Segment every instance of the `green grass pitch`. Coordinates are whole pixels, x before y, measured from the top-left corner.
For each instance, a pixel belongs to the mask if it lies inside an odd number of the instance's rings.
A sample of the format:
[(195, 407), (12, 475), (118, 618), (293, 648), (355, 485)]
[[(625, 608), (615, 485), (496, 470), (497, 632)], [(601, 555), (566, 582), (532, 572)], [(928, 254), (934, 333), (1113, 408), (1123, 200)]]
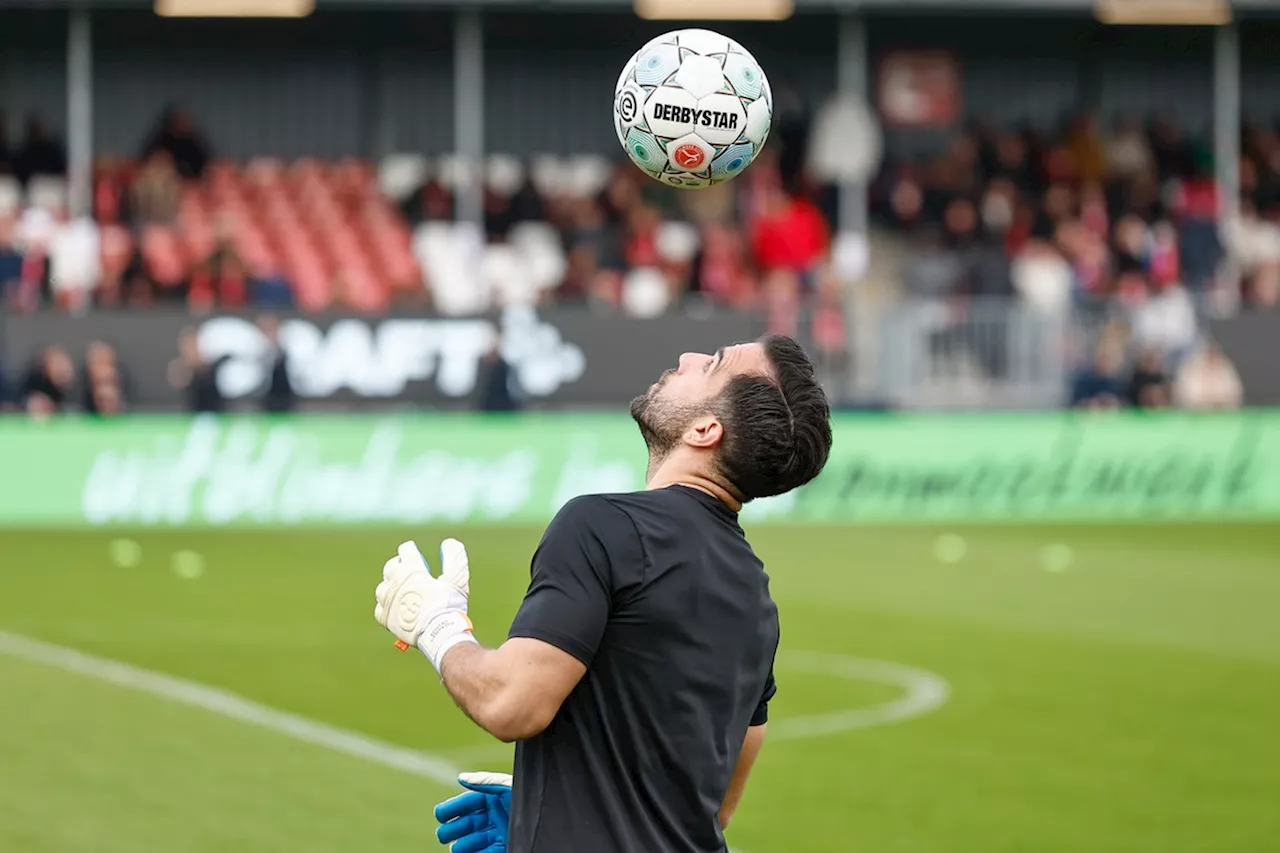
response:
[[(769, 569), (781, 611), (784, 652), (806, 666), (780, 664), (773, 721), (791, 736), (767, 744), (729, 839), (745, 853), (1267, 853), (1280, 850), (1280, 526), (1112, 526), (759, 529), (750, 534)], [(464, 720), (419, 655), (398, 653), (372, 618), (373, 588), (400, 540), (413, 535), (429, 555), (444, 534), (464, 538), (472, 556), (472, 614), (482, 640), (500, 641), (522, 594), (538, 529), (471, 528), (462, 530), (233, 532), (0, 532), (0, 629), (237, 693), (256, 702), (437, 756), (466, 769), (503, 769), (510, 753)], [(0, 851), (31, 853), (352, 853), (369, 850), (436, 850), (430, 807), (453, 791), (432, 781), (192, 707), (0, 653)], [(812, 716), (883, 707), (902, 697), (891, 684), (823, 670), (801, 652), (894, 662), (944, 678), (950, 693), (943, 705), (914, 718), (800, 738)], [(186, 549), (202, 557), (204, 573), (174, 571), (173, 554)], [(113, 561), (113, 539), (137, 542), (138, 560)]]

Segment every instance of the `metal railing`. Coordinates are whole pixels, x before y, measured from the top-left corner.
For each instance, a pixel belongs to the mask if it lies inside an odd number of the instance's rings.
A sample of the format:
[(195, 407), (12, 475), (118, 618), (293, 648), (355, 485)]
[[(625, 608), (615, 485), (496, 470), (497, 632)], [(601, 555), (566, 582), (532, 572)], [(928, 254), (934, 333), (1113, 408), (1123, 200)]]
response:
[[(858, 306), (864, 315), (847, 321), (852, 336), (845, 350), (818, 362), (833, 402), (843, 406), (880, 406), (921, 411), (975, 409), (1038, 410), (1060, 408), (1067, 402), (1073, 371), (1089, 358), (1105, 325), (1120, 318), (1113, 309), (1071, 309), (1055, 313), (1043, 312), (1014, 299), (988, 297), (958, 303), (942, 298), (912, 297), (877, 306)], [(873, 340), (856, 340), (858, 334)]]

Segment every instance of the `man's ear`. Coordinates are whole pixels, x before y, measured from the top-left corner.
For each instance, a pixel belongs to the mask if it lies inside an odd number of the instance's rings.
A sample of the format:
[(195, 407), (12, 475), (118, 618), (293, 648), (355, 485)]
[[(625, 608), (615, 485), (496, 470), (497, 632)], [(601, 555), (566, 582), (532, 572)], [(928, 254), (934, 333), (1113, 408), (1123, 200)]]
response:
[(703, 449), (711, 449), (718, 445), (723, 437), (723, 428), (718, 418), (711, 414), (706, 414), (699, 417), (688, 427), (683, 436), (683, 441), (690, 446)]

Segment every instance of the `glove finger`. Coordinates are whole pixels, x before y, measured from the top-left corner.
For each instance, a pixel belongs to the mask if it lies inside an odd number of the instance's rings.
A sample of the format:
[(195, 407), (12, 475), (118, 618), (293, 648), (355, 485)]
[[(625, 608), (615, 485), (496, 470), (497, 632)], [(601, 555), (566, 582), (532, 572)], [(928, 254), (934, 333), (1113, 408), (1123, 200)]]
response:
[(469, 597), (469, 560), (464, 544), (457, 540), (450, 538), (444, 540), (440, 547), (441, 569), (441, 579), (455, 588), (465, 597)]
[(439, 826), (436, 831), (437, 840), (442, 844), (450, 844), (473, 835), (482, 834), (489, 830), (490, 824), (487, 816), (480, 814), (470, 814), (455, 819)]
[(384, 580), (375, 588), (375, 600), (379, 602), (384, 601), (388, 594), (390, 589), (390, 585), (388, 581)]
[(487, 798), (484, 794), (477, 792), (464, 792), (440, 803), (435, 806), (434, 813), (436, 820), (442, 824), (466, 815), (477, 814), (483, 815), (487, 807)]
[(511, 795), (511, 787), (504, 785), (476, 785), (463, 783), (464, 786), (470, 790), (483, 794), (492, 796)]
[(375, 620), (382, 626), (386, 627), (386, 613), (381, 603), (375, 605), (374, 614)]
[(405, 571), (403, 567), (403, 563), (398, 556), (390, 559), (384, 564), (383, 575), (383, 582), (392, 587), (396, 586), (403, 578)]
[(406, 573), (420, 570), (430, 572), (429, 565), (420, 551), (415, 542), (411, 540), (401, 544), (398, 549), (398, 555), (399, 561), (405, 569)]
[(499, 846), (500, 837), (493, 830), (489, 830), (465, 836), (454, 843), (451, 849), (453, 853), (494, 853), (505, 849), (505, 845)]
[(487, 786), (499, 786), (510, 789), (514, 780), (510, 773), (482, 772), (469, 772), (460, 774), (458, 778), (459, 784), (472, 789)]

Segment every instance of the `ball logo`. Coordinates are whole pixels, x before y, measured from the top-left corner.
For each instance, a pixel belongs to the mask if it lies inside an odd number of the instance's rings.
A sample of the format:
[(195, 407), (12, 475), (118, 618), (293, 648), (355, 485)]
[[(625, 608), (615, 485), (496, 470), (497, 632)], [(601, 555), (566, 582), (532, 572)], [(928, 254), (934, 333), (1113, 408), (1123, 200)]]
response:
[(674, 162), (681, 168), (692, 171), (700, 168), (706, 160), (706, 155), (702, 148), (692, 143), (687, 143), (678, 147), (674, 153)]
[(618, 113), (623, 122), (629, 124), (635, 120), (638, 112), (638, 102), (635, 93), (629, 90), (621, 93), (618, 103)]

